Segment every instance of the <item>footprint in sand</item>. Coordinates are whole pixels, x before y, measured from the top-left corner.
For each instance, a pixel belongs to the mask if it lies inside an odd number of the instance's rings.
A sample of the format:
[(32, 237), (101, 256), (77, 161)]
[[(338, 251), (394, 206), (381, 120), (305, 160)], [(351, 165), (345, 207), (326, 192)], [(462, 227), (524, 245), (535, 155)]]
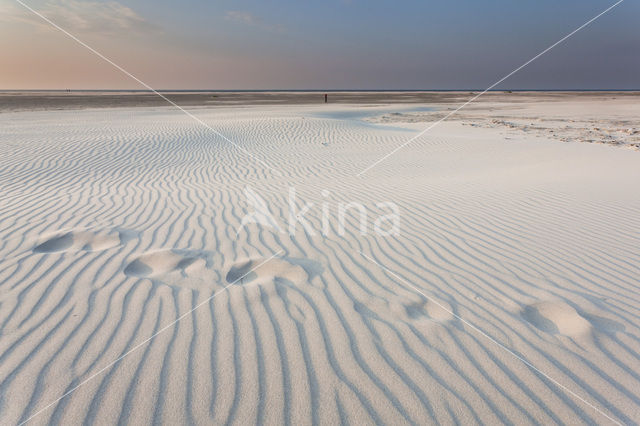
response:
[[(226, 275), (226, 279), (232, 298), (241, 296), (247, 297), (248, 303), (262, 304), (264, 297), (277, 297), (282, 301), (289, 316), (299, 323), (306, 321), (310, 306), (301, 293), (308, 293), (311, 289), (313, 278), (324, 272), (321, 264), (310, 259), (292, 258), (273, 258), (268, 260), (264, 258), (252, 258), (237, 262), (231, 266)], [(243, 292), (238, 288), (233, 287), (243, 287)]]
[(561, 301), (545, 301), (526, 306), (522, 312), (522, 316), (530, 323), (540, 330), (552, 334), (559, 334), (571, 337), (575, 337), (588, 334), (594, 330), (605, 332), (613, 332), (622, 331), (625, 329), (624, 325), (612, 320), (597, 316), (579, 312), (574, 308), (566, 303)]
[(109, 230), (111, 231), (72, 231), (50, 237), (33, 248), (33, 252), (38, 253), (46, 253), (69, 252), (85, 251), (89, 252), (105, 250), (122, 245), (131, 237), (131, 232), (125, 231)]
[(160, 284), (179, 289), (186, 288), (196, 290), (214, 289), (220, 287), (221, 278), (219, 272), (209, 268), (209, 263), (211, 259), (211, 252), (175, 249), (165, 249), (145, 253), (134, 258), (126, 265), (123, 271), (125, 274), (133, 277), (150, 279), (156, 284)]
[(158, 250), (160, 251), (149, 252), (141, 255), (131, 261), (124, 269), (124, 273), (131, 276), (148, 278), (155, 277), (177, 271), (183, 271), (199, 260), (204, 259), (204, 256), (200, 253), (181, 250)]
[(447, 322), (454, 320), (455, 318), (452, 313), (452, 309), (450, 305), (444, 302), (439, 302), (437, 303), (432, 300), (423, 300), (416, 303), (409, 303), (405, 304), (404, 308), (408, 317), (412, 319), (421, 319), (422, 317), (426, 317), (433, 321), (440, 323)]
[(226, 281), (230, 284), (263, 284), (280, 280), (284, 280), (294, 284), (306, 282), (310, 282), (314, 277), (321, 274), (323, 269), (321, 264), (310, 259), (292, 258), (273, 258), (269, 260), (262, 258), (251, 258), (237, 262), (231, 266), (226, 275)]
[(395, 315), (402, 317), (406, 320), (411, 321), (417, 321), (426, 320), (437, 323), (446, 323), (454, 320), (455, 318), (452, 314), (452, 307), (446, 302), (436, 302), (430, 299), (421, 298), (418, 300), (404, 300), (395, 302), (391, 302), (390, 306)]
[(415, 297), (410, 299), (398, 297), (390, 300), (382, 299), (374, 300), (370, 300), (366, 305), (360, 302), (355, 302), (354, 307), (357, 312), (371, 317), (380, 318), (388, 317), (394, 320), (399, 319), (408, 323), (415, 322), (446, 324), (455, 320), (454, 311), (450, 304), (443, 302), (439, 302), (421, 297)]

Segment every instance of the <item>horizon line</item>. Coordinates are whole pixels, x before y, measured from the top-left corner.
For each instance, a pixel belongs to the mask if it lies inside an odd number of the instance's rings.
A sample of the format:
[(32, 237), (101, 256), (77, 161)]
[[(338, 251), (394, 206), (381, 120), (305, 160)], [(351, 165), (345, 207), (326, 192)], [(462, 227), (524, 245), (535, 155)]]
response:
[[(456, 89), (157, 89), (158, 92), (177, 93), (213, 93), (220, 92), (224, 93), (263, 92), (292, 92), (290, 93), (319, 92), (339, 93), (342, 92), (474, 92), (481, 91), (484, 89), (472, 88), (458, 88)], [(509, 89), (492, 89), (486, 92), (631, 92), (640, 91), (640, 88), (603, 88), (553, 89), (537, 89), (525, 88), (515, 89), (511, 88)], [(155, 93), (147, 89), (0, 89), (0, 93), (39, 92), (59, 92), (63, 93), (86, 92), (116, 92)]]

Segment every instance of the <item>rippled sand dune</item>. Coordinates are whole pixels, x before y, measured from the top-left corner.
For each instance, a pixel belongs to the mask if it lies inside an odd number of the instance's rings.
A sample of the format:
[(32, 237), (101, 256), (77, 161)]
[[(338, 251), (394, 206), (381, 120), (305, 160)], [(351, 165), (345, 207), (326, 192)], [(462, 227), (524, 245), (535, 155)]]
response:
[[(393, 107), (299, 106), (196, 108), (191, 112), (234, 142), (227, 142), (179, 111), (168, 108), (112, 109), (76, 111), (13, 112), (0, 115), (0, 420), (1, 424), (227, 424), (313, 424), (636, 423), (640, 417), (640, 160), (637, 152), (600, 145), (558, 141), (540, 134), (509, 133), (502, 127), (472, 127), (460, 122), (445, 122), (364, 174), (357, 174), (430, 123), (371, 123), (358, 119), (358, 113), (389, 114)], [(400, 210), (399, 233), (385, 236), (373, 231), (374, 220), (390, 213), (383, 203), (394, 202)], [(369, 214), (364, 234), (356, 210), (348, 210), (343, 233), (339, 225), (339, 203), (361, 202)], [(247, 194), (257, 194), (275, 219), (275, 228), (253, 217), (255, 204)], [(296, 212), (313, 203), (304, 215), (311, 232), (298, 223), (293, 234), (289, 232), (292, 186)]]

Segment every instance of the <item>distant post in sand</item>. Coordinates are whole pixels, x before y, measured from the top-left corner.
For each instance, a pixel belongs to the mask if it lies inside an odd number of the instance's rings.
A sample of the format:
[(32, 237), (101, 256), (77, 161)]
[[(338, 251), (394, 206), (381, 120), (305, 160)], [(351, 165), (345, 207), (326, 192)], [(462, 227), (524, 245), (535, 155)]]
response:
[(324, 94), (324, 102), (327, 103), (328, 101), (328, 94)]

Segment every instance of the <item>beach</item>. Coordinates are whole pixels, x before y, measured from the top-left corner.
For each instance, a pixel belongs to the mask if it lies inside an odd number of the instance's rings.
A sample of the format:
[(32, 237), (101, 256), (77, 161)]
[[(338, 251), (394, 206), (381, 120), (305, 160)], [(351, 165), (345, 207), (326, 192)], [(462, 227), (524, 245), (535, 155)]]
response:
[(153, 94), (49, 94), (3, 93), (0, 97), (0, 418), (2, 424), (403, 424), (636, 424), (640, 415), (640, 190), (640, 94), (629, 92), (491, 92), (456, 112), (458, 106), (480, 92), (329, 93), (326, 105), (322, 93), (234, 93), (167, 94), (185, 113)]

